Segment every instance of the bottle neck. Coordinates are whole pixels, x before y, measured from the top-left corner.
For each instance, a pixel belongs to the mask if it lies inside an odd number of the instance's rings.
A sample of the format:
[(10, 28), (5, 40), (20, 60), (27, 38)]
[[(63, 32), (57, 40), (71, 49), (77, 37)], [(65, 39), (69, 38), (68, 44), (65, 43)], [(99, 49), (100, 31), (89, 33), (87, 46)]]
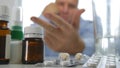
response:
[(3, 29), (9, 28), (7, 27), (8, 21), (0, 20), (0, 28)]
[(27, 33), (23, 35), (25, 36), (23, 37), (28, 38), (43, 38), (43, 34), (37, 33)]

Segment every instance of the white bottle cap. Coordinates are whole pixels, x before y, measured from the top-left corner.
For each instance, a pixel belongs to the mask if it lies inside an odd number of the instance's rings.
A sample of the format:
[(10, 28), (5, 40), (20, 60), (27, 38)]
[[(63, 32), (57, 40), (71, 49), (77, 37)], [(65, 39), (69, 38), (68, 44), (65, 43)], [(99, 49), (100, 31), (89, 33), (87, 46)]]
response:
[(8, 7), (4, 5), (0, 5), (0, 20), (3, 20), (8, 21), (9, 19), (9, 8)]
[(39, 27), (37, 27), (27, 26), (29, 27), (25, 27), (24, 30), (24, 34), (25, 38), (32, 38), (30, 37), (35, 38), (42, 38), (43, 36), (43, 29)]

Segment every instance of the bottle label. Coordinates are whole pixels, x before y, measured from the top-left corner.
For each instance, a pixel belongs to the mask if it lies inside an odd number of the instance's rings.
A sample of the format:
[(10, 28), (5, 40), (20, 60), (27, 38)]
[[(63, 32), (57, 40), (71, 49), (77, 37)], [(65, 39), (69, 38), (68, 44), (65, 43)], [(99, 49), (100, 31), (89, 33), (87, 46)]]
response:
[(15, 64), (20, 64), (21, 62), (21, 60), (22, 56), (21, 58), (22, 54), (22, 40), (11, 40), (10, 53), (10, 63)]
[(23, 64), (26, 60), (26, 62), (31, 63), (43, 62), (44, 50), (43, 42), (42, 39), (27, 39), (23, 41), (23, 54), (22, 52), (23, 56), (22, 54), (23, 60)]
[(10, 47), (11, 35), (6, 35), (6, 45), (5, 54), (5, 58), (8, 59), (10, 58)]
[(30, 37), (34, 38), (32, 37), (39, 38), (43, 38), (43, 34), (37, 33), (29, 33), (27, 34), (26, 32), (25, 37), (26, 38), (32, 38)]

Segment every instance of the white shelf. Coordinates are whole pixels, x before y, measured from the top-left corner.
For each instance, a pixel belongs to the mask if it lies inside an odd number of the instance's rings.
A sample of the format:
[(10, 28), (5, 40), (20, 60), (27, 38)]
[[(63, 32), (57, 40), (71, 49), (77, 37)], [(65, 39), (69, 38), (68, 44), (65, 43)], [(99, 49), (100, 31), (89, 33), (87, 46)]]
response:
[[(27, 64), (8, 64), (4, 65), (0, 65), (0, 68), (51, 68), (49, 67), (42, 67), (33, 65)], [(73, 67), (76, 68), (83, 68), (80, 66), (76, 66), (78, 67)], [(67, 68), (65, 67), (56, 67), (59, 68)], [(57, 68), (55, 67), (50, 67), (53, 68)]]

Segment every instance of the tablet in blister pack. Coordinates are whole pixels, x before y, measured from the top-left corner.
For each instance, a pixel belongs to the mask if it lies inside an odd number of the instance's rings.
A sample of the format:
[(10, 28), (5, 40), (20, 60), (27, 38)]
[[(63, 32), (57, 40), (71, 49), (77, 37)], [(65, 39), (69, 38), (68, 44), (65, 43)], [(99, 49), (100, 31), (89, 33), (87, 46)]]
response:
[(43, 65), (45, 67), (74, 67), (85, 63), (89, 58), (89, 56), (85, 55), (84, 55), (81, 53), (75, 53), (77, 54), (71, 57), (72, 56), (68, 53), (59, 53), (58, 57), (57, 58), (55, 57), (50, 57), (46, 59), (45, 59), (43, 64), (39, 63), (36, 64), (37, 68), (39, 65), (39, 67)]

